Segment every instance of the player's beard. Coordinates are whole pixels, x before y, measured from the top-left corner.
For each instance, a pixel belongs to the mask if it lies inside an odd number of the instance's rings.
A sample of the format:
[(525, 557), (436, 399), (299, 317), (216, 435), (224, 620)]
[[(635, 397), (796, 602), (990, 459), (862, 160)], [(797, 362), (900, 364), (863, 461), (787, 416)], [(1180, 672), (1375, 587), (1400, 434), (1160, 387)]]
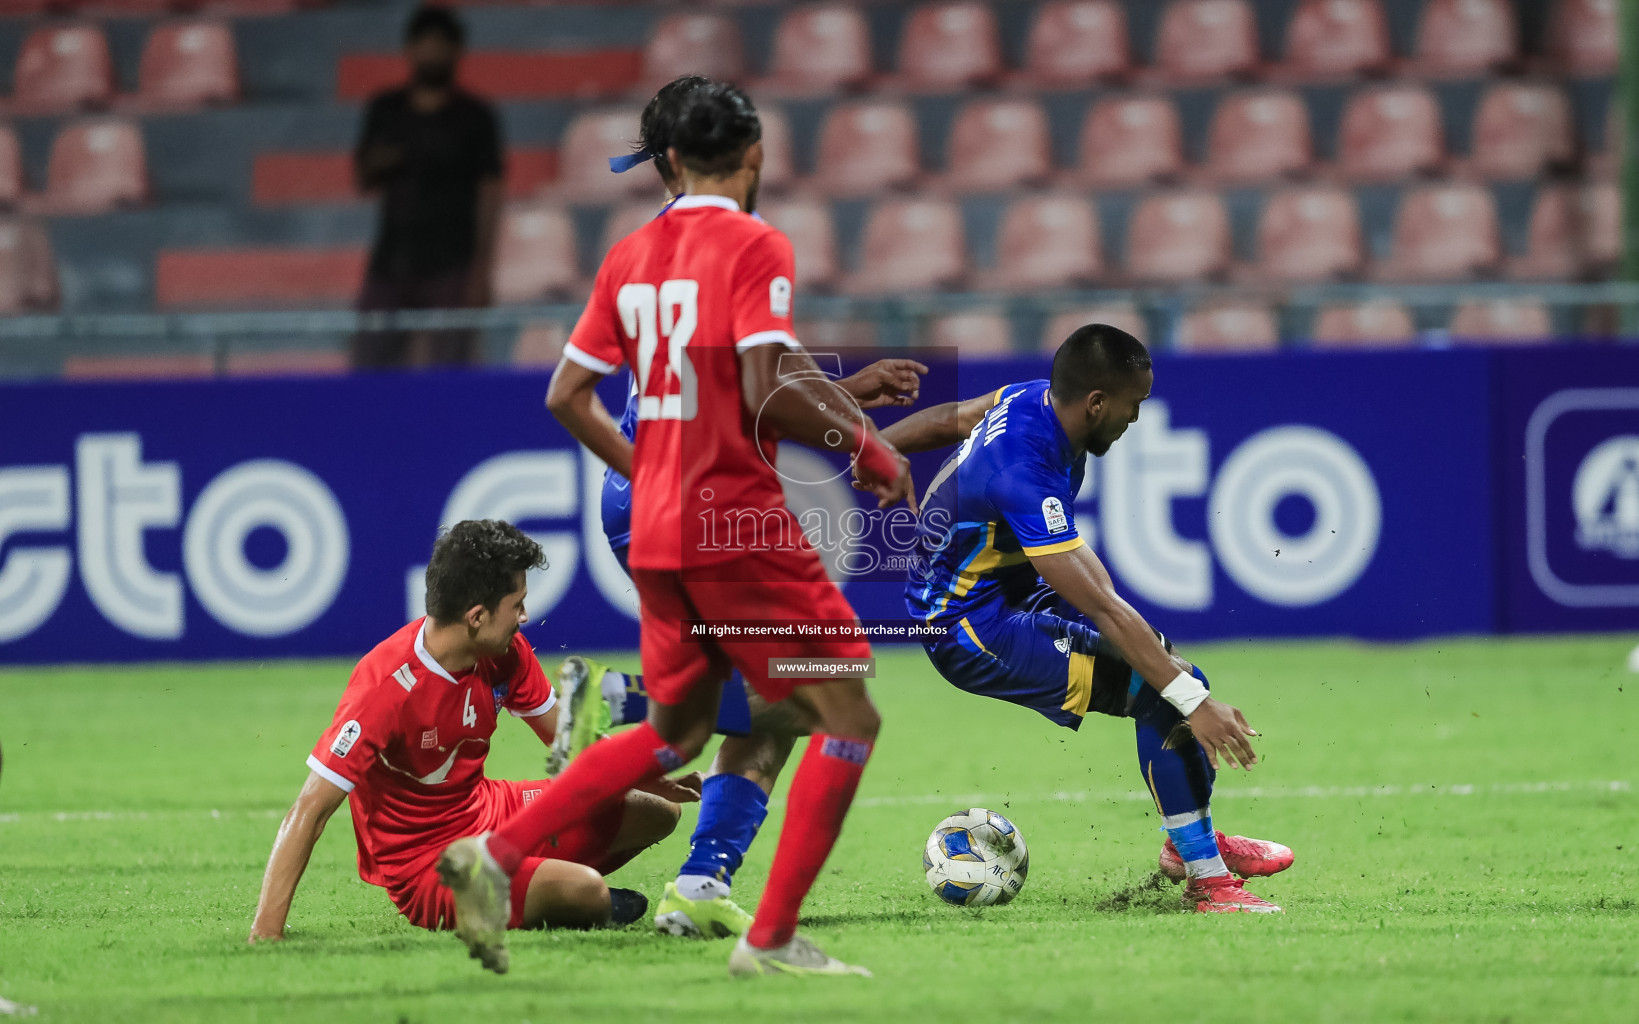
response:
[(748, 187), (746, 195), (746, 201), (744, 212), (750, 214), (755, 212), (760, 182), (760, 173), (753, 178)]

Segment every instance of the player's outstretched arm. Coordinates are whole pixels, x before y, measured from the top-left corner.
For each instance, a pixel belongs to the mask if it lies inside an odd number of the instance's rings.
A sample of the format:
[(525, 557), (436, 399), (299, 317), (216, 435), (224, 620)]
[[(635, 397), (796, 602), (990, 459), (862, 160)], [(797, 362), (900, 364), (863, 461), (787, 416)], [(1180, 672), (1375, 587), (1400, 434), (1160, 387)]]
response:
[(928, 372), (928, 366), (911, 359), (884, 359), (873, 363), (860, 371), (837, 381), (838, 386), (851, 395), (863, 410), (885, 406), (910, 406), (919, 398), (920, 377)]
[[(1129, 664), (1156, 690), (1179, 708), (1216, 769), (1220, 756), (1230, 764), (1248, 768), (1258, 760), (1249, 739), (1256, 734), (1238, 709), (1200, 693), (1200, 684), (1166, 651), (1155, 632), (1135, 609), (1116, 593), (1106, 569), (1089, 547), (1082, 543), (1071, 550), (1029, 557), (1034, 568), (1055, 592), (1091, 618), (1103, 636), (1115, 644)], [(1176, 684), (1180, 691), (1168, 692)]]
[(912, 414), (882, 430), (881, 437), (903, 453), (913, 453), (932, 450), (957, 444), (968, 435), (994, 405), (997, 395), (993, 392), (975, 398), (933, 406)]
[(347, 797), (340, 787), (311, 771), (291, 810), (285, 816), (276, 836), (264, 877), (256, 913), (248, 941), (252, 943), (284, 939), (284, 929), (296, 887), (309, 861), (311, 853), (329, 818)]
[(595, 390), (604, 375), (566, 358), (560, 360), (551, 380), (546, 398), (547, 408), (577, 440), (623, 477), (631, 479), (633, 445), (621, 433), (618, 426), (600, 400)]

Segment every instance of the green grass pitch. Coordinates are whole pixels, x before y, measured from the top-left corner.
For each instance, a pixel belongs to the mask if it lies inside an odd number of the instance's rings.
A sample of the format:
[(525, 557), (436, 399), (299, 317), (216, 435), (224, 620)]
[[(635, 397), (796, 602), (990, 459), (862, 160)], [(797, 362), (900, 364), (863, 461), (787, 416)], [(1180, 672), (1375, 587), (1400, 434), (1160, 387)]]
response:
[[(1160, 836), (1135, 769), (1130, 724), (1093, 718), (1075, 735), (1020, 709), (960, 693), (939, 680), (916, 650), (886, 648), (874, 690), (887, 723), (845, 833), (806, 906), (804, 928), (839, 956), (874, 968), (874, 980), (728, 979), (728, 944), (666, 939), (641, 926), (618, 932), (515, 934), (510, 975), (482, 973), (450, 935), (423, 934), (400, 921), (383, 892), (358, 881), (346, 813), (332, 821), (298, 894), (287, 943), (250, 949), (244, 942), (276, 821), (305, 777), (304, 756), (333, 711), (348, 665), (314, 663), (0, 671), (0, 996), (39, 1007), (39, 1021), (415, 1021), (1064, 1019), (1238, 1021), (1639, 1021), (1639, 980), (1639, 682), (1622, 667), (1632, 639), (1464, 640), (1397, 646), (1305, 643), (1221, 645), (1188, 650), (1265, 734), (1256, 770), (1222, 774), (1216, 820), (1225, 830), (1281, 839), (1298, 853), (1294, 869), (1253, 887), (1287, 908), (1279, 918), (1181, 914), (1173, 888), (1150, 883)], [(921, 880), (920, 846), (941, 816), (977, 802), (1012, 816), (1031, 845), (1033, 872), (1015, 904), (976, 912), (941, 905)], [(675, 835), (614, 877), (654, 896), (682, 860), (692, 810)], [(537, 776), (542, 752), (528, 731), (503, 721), (490, 767), (496, 777)], [(779, 800), (736, 888), (749, 906), (761, 889), (781, 816)]]

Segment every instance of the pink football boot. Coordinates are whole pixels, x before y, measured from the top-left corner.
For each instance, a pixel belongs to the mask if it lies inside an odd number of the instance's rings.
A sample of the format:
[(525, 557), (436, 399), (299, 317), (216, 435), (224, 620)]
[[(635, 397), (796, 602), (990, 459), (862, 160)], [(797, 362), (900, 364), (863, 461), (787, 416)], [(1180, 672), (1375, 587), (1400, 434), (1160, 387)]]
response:
[[(1239, 836), (1226, 836), (1220, 831), (1215, 833), (1218, 847), (1226, 867), (1235, 875), (1243, 878), (1273, 875), (1290, 867), (1294, 860), (1293, 851), (1286, 846), (1269, 841)], [(1184, 864), (1170, 838), (1164, 844), (1159, 857), (1158, 866), (1161, 872), (1175, 883), (1184, 881), (1187, 876)]]
[(1184, 891), (1181, 897), (1185, 907), (1201, 913), (1233, 913), (1240, 912), (1263, 913), (1282, 913), (1282, 908), (1247, 891), (1242, 880), (1231, 875), (1193, 880)]

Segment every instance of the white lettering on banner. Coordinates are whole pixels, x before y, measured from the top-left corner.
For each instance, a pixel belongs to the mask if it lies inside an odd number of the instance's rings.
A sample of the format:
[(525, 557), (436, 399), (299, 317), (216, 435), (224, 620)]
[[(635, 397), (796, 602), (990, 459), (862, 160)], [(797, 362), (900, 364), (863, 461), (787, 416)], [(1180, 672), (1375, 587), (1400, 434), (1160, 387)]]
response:
[[(1353, 448), (1334, 434), (1308, 426), (1283, 426), (1262, 431), (1238, 446), (1220, 469), (1208, 507), (1208, 524), (1213, 546), (1224, 569), (1247, 592), (1274, 605), (1297, 606), (1315, 605), (1342, 593), (1359, 578), (1375, 554), (1381, 526), (1381, 500), (1371, 472)], [(1300, 536), (1285, 535), (1273, 521), (1277, 504), (1288, 495), (1301, 495), (1312, 504), (1315, 514), (1311, 527)]]
[(621, 567), (603, 532), (601, 491), (606, 464), (588, 449), (580, 451), (582, 492), (586, 496), (582, 506), (582, 535), (588, 569), (595, 585), (608, 603), (634, 621), (640, 619), (640, 607), (634, 585)]
[(1174, 531), (1171, 505), (1174, 499), (1201, 496), (1206, 490), (1208, 482), (1208, 439), (1201, 429), (1171, 430), (1167, 403), (1153, 399), (1148, 402), (1141, 418), (1102, 460), (1101, 520), (1107, 556), (1123, 581), (1145, 600), (1172, 609), (1198, 610), (1210, 607), (1213, 595), (1211, 558), (1206, 543), (1183, 539)]
[(176, 462), (142, 463), (140, 436), (134, 433), (80, 435), (76, 447), (80, 573), (91, 600), (108, 620), (133, 635), (153, 639), (176, 639), (183, 634), (182, 583), (178, 574), (155, 571), (145, 560), (144, 533), (150, 529), (176, 527), (180, 518), (180, 471)]
[[(306, 627), (329, 608), (345, 579), (349, 562), (349, 539), (346, 518), (329, 488), (308, 470), (288, 462), (268, 459), (243, 462), (215, 478), (200, 495), (190, 513), (184, 535), (184, 562), (193, 591), (205, 608), (223, 624), (245, 635), (271, 637), (287, 635)], [(286, 554), (280, 564), (263, 570), (246, 559), (245, 542), (254, 530), (265, 527), (279, 531), (286, 543)]]
[[(66, 546), (16, 546), (0, 562), (0, 643), (30, 634), (56, 611), (67, 591), (73, 562)], [(68, 527), (70, 518), (69, 478), (65, 466), (36, 466), (0, 470), (0, 548), (10, 535), (33, 531), (62, 531)]]
[[(575, 518), (581, 510), (576, 450), (543, 450), (510, 452), (487, 459), (466, 474), (451, 493), (438, 523), (442, 529), (468, 519), (499, 519), (516, 524), (532, 520)], [(543, 547), (549, 568), (530, 572), (527, 577), (528, 593), (526, 606), (532, 618), (537, 621), (557, 605), (575, 578), (580, 546), (575, 531), (524, 531)], [(406, 577), (406, 609), (410, 619), (425, 614), (425, 565), (411, 568)]]
[(1572, 488), (1574, 508), (1578, 525), (1576, 534), (1577, 544), (1585, 550), (1604, 551), (1625, 559), (1639, 558), (1639, 436), (1623, 435), (1607, 439), (1592, 449), (1578, 467)]

